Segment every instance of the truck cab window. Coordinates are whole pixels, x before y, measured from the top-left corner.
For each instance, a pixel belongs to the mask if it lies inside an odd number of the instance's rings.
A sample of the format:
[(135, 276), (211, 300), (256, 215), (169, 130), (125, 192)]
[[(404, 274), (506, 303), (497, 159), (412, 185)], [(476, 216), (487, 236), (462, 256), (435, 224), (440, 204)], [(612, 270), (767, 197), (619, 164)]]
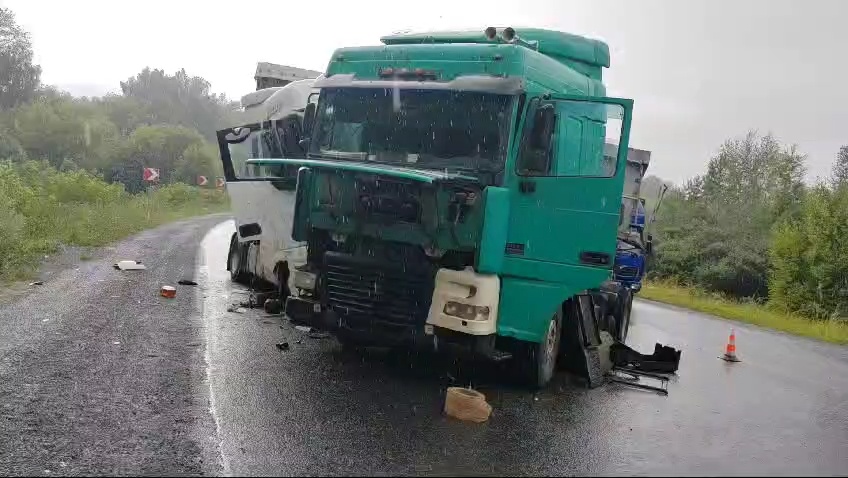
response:
[(302, 135), (301, 127), (297, 118), (289, 117), (281, 119), (234, 128), (231, 134), (227, 136), (227, 146), (233, 166), (236, 179), (291, 178), (295, 178), (298, 169), (296, 165), (270, 164), (247, 164), (248, 159), (257, 159), (303, 158), (306, 154), (299, 142)]
[(518, 170), (520, 175), (535, 176), (551, 175), (551, 165), (553, 129), (556, 123), (556, 118), (553, 112), (553, 106), (549, 104), (539, 106), (539, 102), (536, 98), (530, 105), (528, 109), (530, 113), (527, 120), (529, 123), (525, 129), (526, 133), (518, 162)]
[(559, 100), (540, 102), (535, 98), (528, 109), (533, 112), (528, 118), (517, 164), (517, 172), (523, 176), (596, 177), (609, 178), (616, 174), (623, 111), (619, 105), (594, 103), (582, 101)]
[(554, 134), (556, 165), (556, 176), (609, 177), (615, 176), (621, 130), (621, 119), (623, 115), (620, 106), (576, 101), (558, 101), (556, 105), (557, 115), (557, 127)]

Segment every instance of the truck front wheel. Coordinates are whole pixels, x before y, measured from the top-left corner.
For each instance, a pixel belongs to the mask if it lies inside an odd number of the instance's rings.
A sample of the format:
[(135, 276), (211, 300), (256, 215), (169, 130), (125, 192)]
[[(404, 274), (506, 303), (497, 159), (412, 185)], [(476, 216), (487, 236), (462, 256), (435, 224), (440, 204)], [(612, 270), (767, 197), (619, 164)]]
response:
[(234, 282), (243, 284), (248, 282), (248, 276), (243, 267), (245, 253), (245, 249), (238, 241), (237, 233), (233, 233), (231, 240), (228, 254), (227, 269), (230, 271), (231, 279)]
[(541, 342), (528, 344), (522, 367), (522, 374), (525, 382), (532, 388), (544, 388), (554, 376), (558, 359), (562, 334), (562, 314), (559, 310), (549, 321), (545, 336)]

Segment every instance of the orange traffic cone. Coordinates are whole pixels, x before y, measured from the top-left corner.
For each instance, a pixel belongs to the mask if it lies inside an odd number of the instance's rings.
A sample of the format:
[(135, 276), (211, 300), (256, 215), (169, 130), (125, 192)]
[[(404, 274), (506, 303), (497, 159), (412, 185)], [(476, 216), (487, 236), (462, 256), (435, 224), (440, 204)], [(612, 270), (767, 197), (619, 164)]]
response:
[(731, 330), (728, 342), (726, 346), (726, 352), (721, 358), (726, 361), (731, 362), (738, 362), (742, 361), (736, 356), (735, 334), (732, 328)]

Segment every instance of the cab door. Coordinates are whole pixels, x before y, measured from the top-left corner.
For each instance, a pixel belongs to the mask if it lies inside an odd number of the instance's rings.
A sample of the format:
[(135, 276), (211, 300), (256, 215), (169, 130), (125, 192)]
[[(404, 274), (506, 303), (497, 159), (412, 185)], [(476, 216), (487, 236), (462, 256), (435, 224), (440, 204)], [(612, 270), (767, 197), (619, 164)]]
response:
[(274, 269), (277, 264), (303, 255), (303, 246), (291, 238), (296, 180), (296, 168), (279, 165), (248, 165), (246, 160), (260, 158), (303, 157), (303, 152), (294, 147), (300, 138), (300, 126), (297, 118), (286, 118), (221, 130), (217, 132), (219, 146), (226, 182), (226, 186), (236, 227), (236, 238), (240, 243), (258, 245), (246, 258), (247, 269), (253, 271), (262, 278), (275, 283), (277, 279)]
[[(533, 98), (529, 104), (513, 168), (504, 176), (510, 197), (510, 210), (504, 266), (508, 275), (559, 282), (568, 281), (569, 270), (575, 273), (572, 277), (587, 277), (590, 283), (612, 268), (616, 247), (616, 233), (620, 219), (620, 211), (632, 106), (632, 100), (612, 98), (592, 98), (573, 96)], [(584, 274), (589, 269), (599, 273)]]

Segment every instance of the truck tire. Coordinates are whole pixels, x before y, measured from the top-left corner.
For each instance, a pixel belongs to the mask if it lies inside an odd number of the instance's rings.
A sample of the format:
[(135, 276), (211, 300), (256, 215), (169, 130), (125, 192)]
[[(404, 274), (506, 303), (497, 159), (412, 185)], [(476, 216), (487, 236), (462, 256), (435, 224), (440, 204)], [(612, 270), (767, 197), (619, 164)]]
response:
[(528, 343), (521, 367), (522, 380), (530, 387), (536, 389), (544, 388), (554, 376), (559, 356), (562, 333), (562, 312), (560, 308), (550, 321), (543, 341), (539, 343)]
[(236, 283), (245, 284), (249, 282), (249, 274), (244, 271), (244, 263), (245, 249), (238, 241), (237, 233), (233, 233), (230, 244), (227, 263), (227, 268), (230, 272), (231, 280)]
[(278, 263), (275, 269), (275, 273), (278, 283), (276, 289), (278, 299), (282, 305), (285, 309), (285, 304), (289, 296), (291, 296), (291, 292), (288, 281), (289, 277), (288, 263)]
[(342, 331), (340, 331), (335, 334), (337, 340), (341, 346), (343, 351), (353, 353), (357, 352), (365, 348), (368, 344), (367, 342), (357, 338), (354, 335), (348, 334)]

